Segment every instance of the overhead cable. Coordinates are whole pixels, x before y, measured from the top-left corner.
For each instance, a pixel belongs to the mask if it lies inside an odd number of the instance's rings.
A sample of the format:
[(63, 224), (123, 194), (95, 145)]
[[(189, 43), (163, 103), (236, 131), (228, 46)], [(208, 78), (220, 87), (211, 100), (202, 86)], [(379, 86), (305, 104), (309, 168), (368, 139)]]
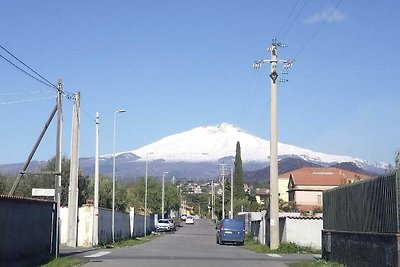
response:
[[(45, 78), (37, 72), (22, 61), (1, 45), (0, 46), (1, 50), (2, 49), (15, 59), (20, 63), (30, 70), (31, 71), (38, 76), (43, 80), (46, 82), (40, 81), (45, 84), (46, 84), (51, 87), (57, 88), (57, 86), (52, 83)], [(11, 63), (8, 59), (7, 61), (10, 63)], [(17, 65), (13, 64), (11, 65), (15, 66)], [(22, 70), (22, 69), (18, 67), (18, 69)], [(32, 77), (34, 76), (30, 75), (28, 75)], [(1, 57), (5, 59), (3, 56)], [(38, 80), (37, 78), (34, 79)], [(25, 70), (24, 73), (26, 73)]]
[(287, 17), (286, 18), (284, 22), (275, 36), (275, 38), (278, 38), (279, 35), (285, 26), (286, 24), (289, 20), (297, 6), (300, 0), (297, 0), (291, 11)]
[(297, 53), (296, 52), (295, 58), (298, 58), (299, 55), (304, 49), (312, 40), (323, 27), (336, 10), (339, 6), (341, 4), (342, 0), (339, 0), (336, 5), (331, 11), (327, 18), (321, 21), (321, 22), (317, 29), (313, 32), (300, 49)]
[(0, 102), (0, 105), (4, 105), (17, 104), (21, 103), (30, 102), (38, 101), (42, 100), (55, 99), (55, 97), (47, 97), (45, 98), (40, 98), (32, 99), (20, 100), (5, 102)]

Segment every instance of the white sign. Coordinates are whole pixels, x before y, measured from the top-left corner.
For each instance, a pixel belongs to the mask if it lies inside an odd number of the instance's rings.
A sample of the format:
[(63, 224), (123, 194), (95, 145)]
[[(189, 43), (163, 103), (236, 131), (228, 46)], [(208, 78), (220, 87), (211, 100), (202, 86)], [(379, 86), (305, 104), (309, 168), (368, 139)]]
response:
[(55, 189), (50, 189), (36, 188), (32, 188), (32, 196), (43, 196), (54, 197), (55, 195)]

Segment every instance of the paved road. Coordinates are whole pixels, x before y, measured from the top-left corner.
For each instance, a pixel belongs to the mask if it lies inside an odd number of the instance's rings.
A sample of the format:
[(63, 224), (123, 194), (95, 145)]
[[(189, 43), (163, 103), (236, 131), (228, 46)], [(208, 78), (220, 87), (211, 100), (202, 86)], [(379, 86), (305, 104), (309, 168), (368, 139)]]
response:
[(251, 266), (283, 267), (289, 262), (296, 262), (313, 258), (313, 255), (272, 255), (258, 254), (247, 250), (242, 247), (226, 245), (222, 246), (216, 244), (215, 231), (214, 226), (210, 220), (202, 219), (195, 221), (195, 225), (187, 225), (183, 224), (174, 234), (167, 234), (150, 242), (133, 247), (107, 250), (102, 250), (90, 251), (79, 255), (91, 261), (84, 267), (100, 266), (109, 267), (136, 266), (151, 267), (149, 266), (181, 267), (220, 266), (222, 267)]

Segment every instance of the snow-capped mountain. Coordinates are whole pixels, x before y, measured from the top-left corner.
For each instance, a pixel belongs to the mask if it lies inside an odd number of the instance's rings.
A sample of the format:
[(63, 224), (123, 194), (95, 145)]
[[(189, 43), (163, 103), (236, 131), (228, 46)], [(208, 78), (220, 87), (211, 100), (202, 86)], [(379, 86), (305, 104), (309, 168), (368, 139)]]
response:
[[(205, 178), (218, 177), (220, 170), (218, 164), (224, 162), (231, 166), (236, 153), (236, 142), (240, 142), (243, 165), (244, 171), (255, 171), (267, 168), (269, 164), (270, 142), (250, 134), (243, 130), (229, 123), (224, 123), (214, 126), (204, 126), (169, 136), (150, 144), (131, 151), (116, 153), (116, 175), (120, 178), (131, 179), (145, 175), (145, 160), (149, 162), (148, 175), (157, 177), (161, 176), (163, 172), (168, 171), (171, 177), (182, 178)], [(377, 163), (349, 156), (331, 155), (287, 144), (279, 143), (278, 148), (281, 169), (285, 169), (285, 164), (293, 166), (293, 162), (299, 162), (303, 165), (315, 164), (319, 166), (330, 166), (346, 162), (371, 173), (382, 174), (388, 167), (387, 163)], [(113, 167), (113, 155), (105, 155), (100, 158), (100, 173), (111, 176)], [(87, 175), (94, 175), (94, 158), (80, 158), (80, 169)], [(17, 173), (23, 163), (8, 165), (1, 165), (0, 169), (8, 173)], [(255, 178), (259, 176), (256, 171)], [(265, 174), (261, 175), (265, 180)]]
[[(215, 162), (223, 158), (235, 156), (236, 143), (239, 141), (241, 146), (241, 154), (243, 163), (263, 163), (267, 164), (270, 151), (270, 141), (255, 136), (248, 133), (244, 130), (229, 123), (223, 123), (216, 126), (210, 126), (198, 127), (191, 130), (172, 135), (153, 143), (131, 151), (125, 152), (124, 154), (132, 153), (140, 157), (139, 161), (149, 159), (149, 160), (162, 159), (166, 162)], [(375, 163), (349, 156), (333, 155), (317, 152), (307, 149), (287, 144), (279, 143), (278, 148), (279, 157), (282, 158), (293, 156), (299, 157), (310, 162), (321, 163), (328, 165), (335, 163), (348, 162), (352, 162), (361, 168), (380, 169), (385, 169), (388, 165), (384, 163)]]

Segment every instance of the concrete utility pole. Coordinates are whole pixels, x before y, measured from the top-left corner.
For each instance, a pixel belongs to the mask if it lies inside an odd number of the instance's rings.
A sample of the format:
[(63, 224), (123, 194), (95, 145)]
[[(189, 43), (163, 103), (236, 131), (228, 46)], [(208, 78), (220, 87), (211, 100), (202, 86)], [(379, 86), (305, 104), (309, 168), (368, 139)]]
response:
[(57, 85), (58, 94), (57, 95), (57, 131), (56, 144), (55, 167), (55, 173), (56, 171), (55, 180), (55, 192), (56, 212), (57, 216), (56, 227), (56, 252), (55, 254), (57, 259), (59, 253), (59, 249), (60, 227), (60, 205), (62, 185), (61, 184), (62, 159), (62, 128), (62, 94), (63, 92), (61, 79), (59, 79)]
[(222, 215), (221, 219), (225, 219), (225, 188), (225, 169), (227, 165), (227, 164), (222, 163), (224, 164), (219, 164), (220, 168), (221, 166), (222, 183)]
[(212, 191), (211, 204), (211, 219), (214, 220), (214, 204), (215, 200), (214, 183), (212, 179), (211, 186)]
[(14, 193), (23, 175), (25, 174), (28, 167), (36, 151), (40, 144), (40, 143), (44, 136), (49, 126), (57, 111), (58, 105), (56, 104), (52, 111), (52, 112), (47, 121), (35, 144), (23, 166), (21, 170), (15, 180), (11, 189), (8, 194), (8, 196), (12, 196)]
[(147, 234), (147, 204), (148, 186), (148, 155), (151, 154), (155, 154), (152, 152), (147, 152), (146, 155), (145, 172), (145, 192), (144, 209), (144, 235), (146, 238)]
[(113, 129), (113, 165), (112, 178), (113, 182), (112, 191), (112, 240), (114, 244), (115, 242), (115, 184), (116, 176), (115, 178), (116, 158), (116, 116), (117, 114), (127, 112), (123, 109), (121, 109), (114, 112)]
[(232, 219), (233, 219), (233, 167), (231, 167), (231, 193), (230, 191), (231, 197), (230, 210), (230, 214), (229, 218)]
[(270, 107), (270, 249), (277, 249), (279, 246), (279, 208), (278, 201), (279, 203), (278, 190), (278, 139), (277, 116), (277, 77), (278, 79), (277, 66), (278, 63), (285, 63), (284, 68), (287, 69), (291, 67), (294, 61), (290, 60), (283, 61), (278, 59), (277, 52), (277, 47), (285, 47), (287, 46), (276, 42), (276, 39), (273, 39), (272, 44), (268, 49), (271, 53), (271, 60), (257, 60), (253, 66), (255, 68), (260, 68), (263, 63), (267, 62), (271, 62), (271, 72), (269, 76), (271, 79), (270, 84), (271, 88)]
[(165, 174), (169, 173), (167, 172), (163, 172), (162, 179), (162, 208), (161, 206), (162, 212), (161, 210), (162, 214), (162, 219), (164, 219), (164, 207), (165, 191)]
[(71, 147), (70, 177), (69, 189), (68, 206), (68, 246), (73, 247), (77, 247), (78, 209), (78, 182), (79, 160), (79, 145), (80, 123), (80, 92), (77, 92), (74, 96), (74, 105), (72, 118)]
[(99, 193), (99, 112), (97, 112), (96, 115), (96, 138), (95, 159), (95, 172), (94, 193), (94, 208), (93, 213), (94, 211), (93, 218), (93, 238), (92, 245), (94, 246), (98, 245), (98, 221)]

